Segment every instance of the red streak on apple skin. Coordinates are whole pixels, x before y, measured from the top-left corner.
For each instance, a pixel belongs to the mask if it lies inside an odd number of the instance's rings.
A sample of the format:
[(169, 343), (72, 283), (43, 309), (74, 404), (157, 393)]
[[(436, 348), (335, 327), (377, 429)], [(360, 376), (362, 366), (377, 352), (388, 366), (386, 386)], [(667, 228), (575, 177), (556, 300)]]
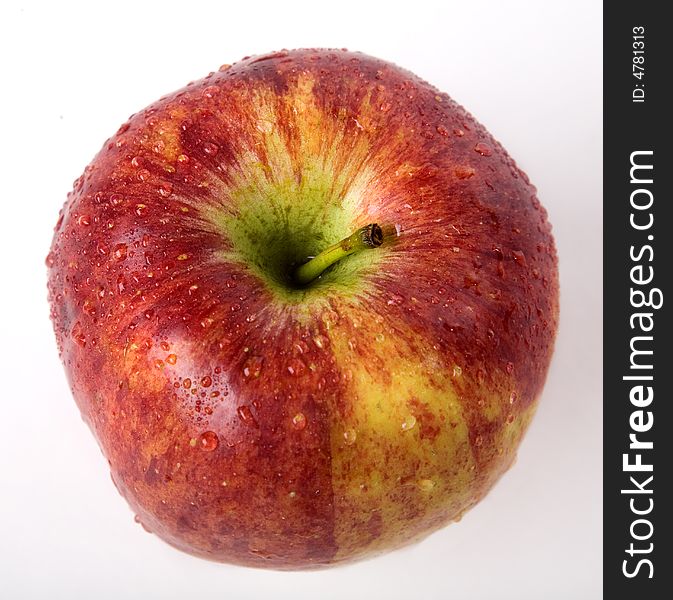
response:
[[(431, 347), (446, 374), (459, 365), (463, 376), (454, 378), (477, 467), (473, 498), (478, 501), (511, 462), (513, 447), (501, 458), (497, 445), (507, 420), (523, 417), (541, 392), (551, 355), (558, 316), (557, 261), (549, 224), (532, 185), (500, 145), (462, 107), (413, 74), (363, 54), (326, 50), (301, 50), (248, 59), (180, 90), (132, 117), (107, 143), (76, 183), (61, 213), (48, 259), (51, 312), (59, 348), (76, 401), (109, 460), (114, 481), (146, 527), (179, 548), (211, 559), (274, 568), (318, 567), (359, 556), (388, 530), (379, 512), (372, 513), (354, 547), (338, 548), (335, 507), (344, 501), (334, 495), (331, 436), (334, 428), (354, 411), (342, 358), (329, 344), (330, 336), (362, 337), (351, 316), (381, 315), (389, 339), (395, 331), (408, 349), (407, 361)], [(343, 317), (327, 331), (322, 307), (312, 307), (308, 318), (279, 302), (261, 281), (241, 265), (219, 258), (232, 244), (208, 218), (206, 208), (236, 212), (235, 200), (221, 193), (233, 185), (242, 153), (254, 147), (260, 164), (272, 171), (274, 159), (260, 139), (258, 115), (251, 109), (260, 90), (273, 105), (275, 127), (300, 181), (306, 158), (296, 109), (309, 98), (322, 116), (325, 137), (339, 133), (339, 151), (332, 159), (335, 173), (348, 173), (347, 190), (365, 169), (373, 174), (362, 190), (353, 221), (397, 225), (401, 234), (389, 242), (386, 257), (368, 277), (367, 295), (355, 309), (351, 300), (329, 296), (330, 311)], [(426, 533), (456, 516), (453, 509), (426, 515), (423, 492), (404, 483), (411, 474), (401, 474), (402, 487), (390, 501), (406, 507), (408, 538)], [(409, 398), (421, 437), (430, 443), (445, 426), (421, 401)], [(385, 383), (392, 378), (372, 346), (362, 342), (353, 351), (361, 368)], [(486, 419), (483, 407), (490, 396), (500, 398), (500, 417)], [(363, 135), (369, 145), (366, 160), (352, 168)], [(405, 542), (404, 535), (391, 534), (391, 547)], [(312, 84), (303, 98), (297, 91), (306, 80)], [(429, 384), (442, 390), (439, 376)]]

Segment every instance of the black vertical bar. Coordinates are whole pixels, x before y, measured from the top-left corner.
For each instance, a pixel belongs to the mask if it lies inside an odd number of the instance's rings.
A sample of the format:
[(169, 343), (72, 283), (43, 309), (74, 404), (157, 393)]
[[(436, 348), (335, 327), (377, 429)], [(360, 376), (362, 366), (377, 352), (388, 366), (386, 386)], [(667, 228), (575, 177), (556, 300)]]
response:
[(673, 172), (671, 125), (673, 118), (673, 30), (664, 14), (667, 3), (641, 0), (633, 3), (606, 2), (604, 8), (604, 452), (604, 598), (656, 599), (673, 598), (673, 536), (671, 528), (673, 508), (673, 402), (671, 382), (673, 371), (673, 330), (671, 324), (673, 253), (670, 210), (673, 199), (670, 182)]

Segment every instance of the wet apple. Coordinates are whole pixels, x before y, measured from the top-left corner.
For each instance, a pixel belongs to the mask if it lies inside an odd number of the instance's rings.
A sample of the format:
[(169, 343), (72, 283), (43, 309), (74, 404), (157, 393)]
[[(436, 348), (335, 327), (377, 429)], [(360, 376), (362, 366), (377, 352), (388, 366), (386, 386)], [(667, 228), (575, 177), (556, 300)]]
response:
[(49, 299), (59, 349), (76, 402), (108, 459), (114, 481), (144, 526), (177, 548), (212, 560), (282, 569), (321, 567), (353, 560), (408, 544), (455, 520), (481, 499), (510, 465), (536, 407), (550, 361), (558, 316), (557, 260), (549, 223), (531, 182), (490, 134), (453, 100), (406, 70), (363, 54), (329, 50), (297, 50), (244, 59), (159, 100), (124, 123), (77, 180), (58, 220), (49, 257)]

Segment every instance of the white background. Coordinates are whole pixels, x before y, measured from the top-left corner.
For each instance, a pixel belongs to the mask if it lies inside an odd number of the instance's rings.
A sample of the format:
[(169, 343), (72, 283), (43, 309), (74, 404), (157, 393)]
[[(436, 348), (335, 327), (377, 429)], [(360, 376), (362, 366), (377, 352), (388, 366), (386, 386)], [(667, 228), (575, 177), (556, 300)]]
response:
[[(602, 325), (602, 227), (601, 220), (602, 50), (601, 3), (596, 0), (540, 1), (347, 2), (342, 0), (301, 2), (139, 2), (34, 3), (5, 1), (0, 4), (0, 178), (0, 385), (0, 597), (9, 599), (214, 599), (311, 598), (332, 599), (575, 600), (601, 597)], [(388, 59), (417, 73), (462, 103), (499, 139), (535, 183), (552, 222), (560, 256), (562, 311), (556, 352), (538, 413), (520, 450), (518, 462), (489, 495), (462, 520), (413, 547), (355, 565), (319, 572), (281, 574), (210, 563), (182, 554), (142, 530), (110, 480), (106, 463), (72, 400), (58, 357), (48, 316), (45, 258), (59, 210), (72, 183), (104, 142), (128, 116), (164, 94), (248, 54), (305, 46), (347, 47)]]

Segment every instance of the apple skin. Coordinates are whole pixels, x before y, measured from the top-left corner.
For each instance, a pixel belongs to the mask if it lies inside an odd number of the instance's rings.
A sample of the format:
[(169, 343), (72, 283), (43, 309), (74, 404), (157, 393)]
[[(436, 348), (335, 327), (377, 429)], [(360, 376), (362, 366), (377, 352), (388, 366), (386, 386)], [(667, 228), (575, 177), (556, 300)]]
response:
[[(359, 559), (413, 542), (457, 519), (485, 495), (511, 463), (534, 411), (551, 358), (558, 317), (557, 260), (550, 226), (529, 180), (492, 136), (453, 100), (406, 70), (360, 53), (322, 49), (286, 51), (244, 59), (159, 100), (121, 126), (77, 181), (60, 214), (48, 259), (51, 314), (61, 357), (76, 401), (109, 463), (113, 481), (145, 527), (181, 550), (213, 560), (274, 569), (318, 568)], [(379, 222), (388, 233), (381, 248), (344, 259), (307, 289), (293, 289), (286, 277), (292, 265), (370, 222)]]

